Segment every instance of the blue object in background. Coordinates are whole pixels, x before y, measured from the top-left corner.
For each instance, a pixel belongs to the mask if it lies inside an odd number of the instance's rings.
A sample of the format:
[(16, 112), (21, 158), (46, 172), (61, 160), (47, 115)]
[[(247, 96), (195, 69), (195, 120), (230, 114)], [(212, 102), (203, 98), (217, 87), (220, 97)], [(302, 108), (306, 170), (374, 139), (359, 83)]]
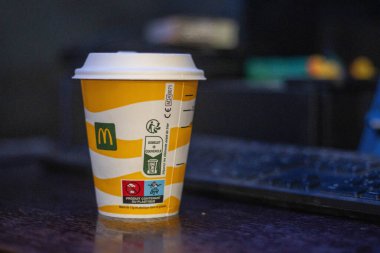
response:
[(153, 180), (151, 181), (145, 181), (144, 184), (144, 196), (160, 196), (164, 195), (165, 180)]
[(380, 79), (378, 82), (376, 91), (373, 100), (371, 107), (365, 118), (365, 122), (364, 129), (360, 145), (358, 150), (364, 153), (370, 153), (375, 155), (380, 156)]

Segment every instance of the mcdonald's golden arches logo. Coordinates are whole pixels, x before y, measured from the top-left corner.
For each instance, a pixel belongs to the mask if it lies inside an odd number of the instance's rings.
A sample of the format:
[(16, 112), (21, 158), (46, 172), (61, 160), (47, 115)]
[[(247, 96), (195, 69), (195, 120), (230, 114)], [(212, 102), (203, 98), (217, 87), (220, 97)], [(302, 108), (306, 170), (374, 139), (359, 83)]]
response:
[(95, 127), (96, 143), (97, 149), (106, 150), (117, 150), (117, 144), (116, 137), (115, 124), (111, 123), (103, 123), (95, 122)]

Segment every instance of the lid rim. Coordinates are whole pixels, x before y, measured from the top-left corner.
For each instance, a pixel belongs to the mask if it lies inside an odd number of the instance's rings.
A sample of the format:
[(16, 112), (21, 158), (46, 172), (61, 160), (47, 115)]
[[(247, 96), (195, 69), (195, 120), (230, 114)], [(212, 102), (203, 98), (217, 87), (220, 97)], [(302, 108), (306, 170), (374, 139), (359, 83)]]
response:
[(150, 75), (152, 76), (146, 75), (121, 75), (117, 76), (113, 75), (101, 75), (97, 76), (93, 75), (76, 75), (72, 77), (73, 79), (92, 80), (185, 80), (208, 80), (204, 77), (194, 76), (189, 75), (175, 76), (163, 75), (159, 76), (155, 75), (156, 76)]
[(81, 68), (76, 69), (73, 79), (98, 79), (103, 80), (107, 79), (114, 80), (205, 80), (204, 71), (196, 67), (190, 54), (137, 53), (90, 53), (87, 58), (84, 64)]

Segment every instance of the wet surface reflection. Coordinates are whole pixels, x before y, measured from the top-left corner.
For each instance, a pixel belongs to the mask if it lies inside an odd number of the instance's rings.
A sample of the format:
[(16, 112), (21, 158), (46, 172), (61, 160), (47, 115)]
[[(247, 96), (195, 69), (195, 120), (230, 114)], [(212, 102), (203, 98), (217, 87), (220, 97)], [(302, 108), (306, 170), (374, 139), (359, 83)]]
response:
[(155, 252), (194, 252), (201, 253), (220, 252), (239, 253), (250, 252), (305, 252), (305, 248), (310, 252), (380, 252), (380, 224), (331, 216), (327, 216), (276, 208), (219, 197), (193, 193), (185, 191), (182, 199), (180, 215), (168, 218), (148, 220), (123, 220), (106, 218), (97, 216), (96, 202), (92, 179), (89, 175), (43, 168), (38, 164), (28, 164), (24, 166), (10, 167), (0, 179), (0, 252), (79, 252), (83, 253), (98, 252)]
[(102, 216), (99, 216), (97, 222), (95, 239), (94, 252), (97, 253), (107, 253), (111, 252), (115, 253), (124, 252), (131, 252), (135, 253), (150, 252), (160, 253), (173, 252), (182, 252), (183, 248), (181, 236), (181, 223), (178, 216), (154, 219), (128, 219), (124, 220)]

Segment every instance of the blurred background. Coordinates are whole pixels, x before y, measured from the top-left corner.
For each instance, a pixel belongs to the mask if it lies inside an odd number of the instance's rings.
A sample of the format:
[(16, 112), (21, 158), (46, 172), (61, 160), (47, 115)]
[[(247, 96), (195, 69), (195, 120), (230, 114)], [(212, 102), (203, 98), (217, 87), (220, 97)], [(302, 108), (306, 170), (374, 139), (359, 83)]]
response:
[[(260, 141), (357, 150), (367, 124), (365, 120), (375, 94), (380, 60), (380, 2), (373, 0), (350, 1), (340, 0), (199, 0), (185, 1), (171, 0), (149, 1), (113, 0), (103, 1), (97, 0), (65, 1), (51, 0), (27, 1), (0, 1), (0, 114), (3, 120), (0, 129), (0, 139), (35, 137), (46, 137), (58, 142), (63, 148), (86, 143), (84, 120), (79, 82), (71, 79), (75, 69), (81, 66), (89, 52), (135, 51), (144, 52), (186, 52), (192, 54), (197, 66), (205, 71), (208, 80), (200, 85), (194, 124), (194, 133), (221, 134)], [(379, 125), (373, 124), (370, 132)]]

